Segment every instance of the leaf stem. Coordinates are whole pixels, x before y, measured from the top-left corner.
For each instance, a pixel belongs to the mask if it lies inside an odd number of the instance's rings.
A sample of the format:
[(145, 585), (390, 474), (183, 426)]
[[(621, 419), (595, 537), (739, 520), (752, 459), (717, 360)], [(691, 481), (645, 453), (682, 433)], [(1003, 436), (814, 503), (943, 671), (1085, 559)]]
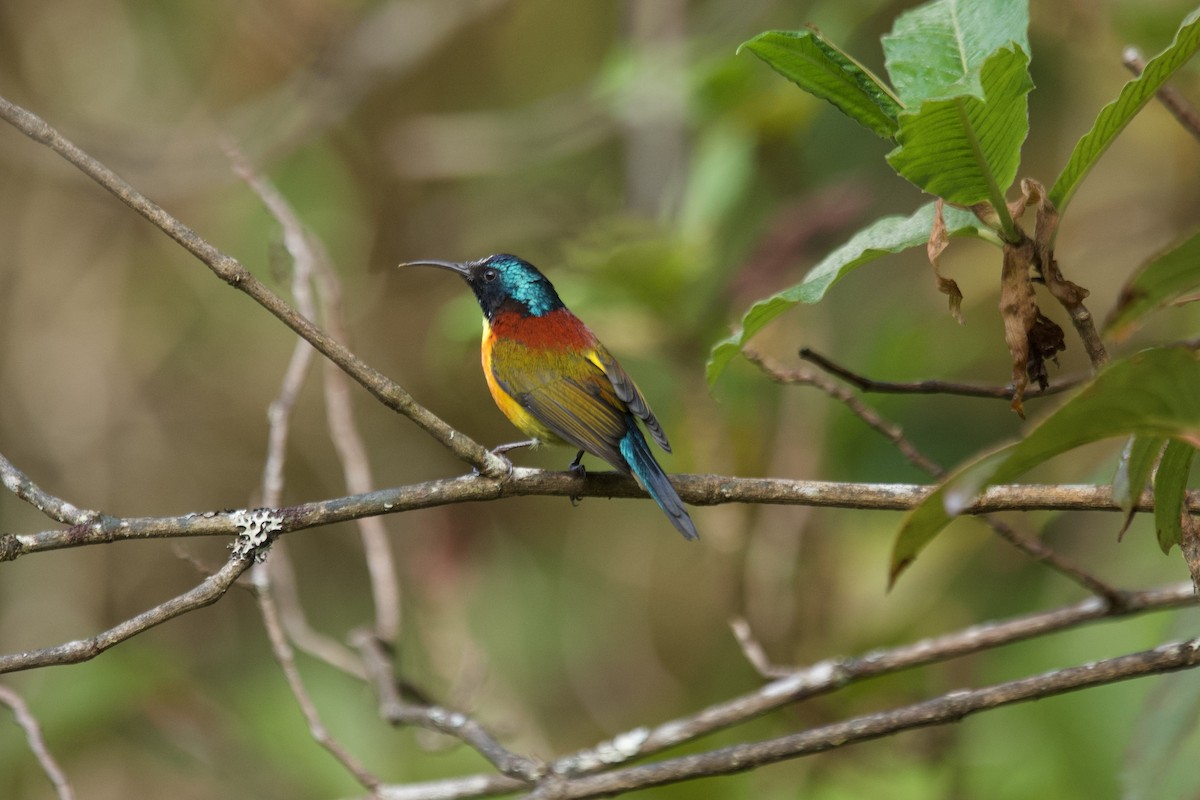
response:
[(986, 180), (990, 203), (996, 212), (1001, 231), (1003, 241), (1015, 244), (1021, 242), (1022, 236), (1009, 212), (1004, 195), (996, 181), (995, 176), (989, 168), (989, 165), (973, 126), (967, 114), (964, 102), (960, 97), (954, 104), (960, 119), (962, 127), (976, 161), (980, 166)]

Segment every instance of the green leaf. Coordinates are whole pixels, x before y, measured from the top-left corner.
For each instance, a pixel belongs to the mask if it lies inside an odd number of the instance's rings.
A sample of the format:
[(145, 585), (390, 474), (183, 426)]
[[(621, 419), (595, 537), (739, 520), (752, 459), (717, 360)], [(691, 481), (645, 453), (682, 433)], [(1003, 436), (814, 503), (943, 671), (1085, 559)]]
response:
[[(935, 203), (928, 203), (908, 217), (890, 216), (882, 218), (856, 233), (849, 241), (830, 253), (810, 270), (802, 282), (756, 303), (743, 315), (740, 330), (713, 346), (706, 369), (707, 382), (712, 386), (728, 364), (754, 335), (782, 313), (800, 303), (817, 303), (835, 282), (855, 268), (885, 255), (924, 245), (928, 242), (934, 221)], [(973, 214), (959, 209), (945, 208), (943, 215), (948, 234), (986, 236), (990, 234)]]
[(1123, 512), (1122, 536), (1132, 520), (1136, 505), (1148, 483), (1152, 472), (1167, 441), (1163, 436), (1132, 436), (1122, 452), (1112, 483), (1113, 496)]
[(1161, 348), (1142, 352), (1110, 364), (1083, 389), (1030, 431), (1025, 439), (975, 460), (958, 470), (908, 514), (894, 544), (891, 562), (892, 583), (930, 541), (988, 485), (1009, 482), (1049, 458), (1093, 441), (1121, 435), (1138, 434), (1179, 438), (1200, 444), (1200, 356), (1185, 348)]
[(1154, 489), (1154, 515), (1158, 542), (1165, 555), (1169, 552), (1172, 546), (1182, 544), (1181, 516), (1187, 481), (1194, 452), (1194, 446), (1178, 440), (1170, 440), (1163, 451), (1155, 476)]
[(968, 206), (988, 200), (998, 211), (1006, 207), (1004, 194), (1015, 179), (1020, 159), (1020, 149), (1028, 131), (1027, 94), (1033, 87), (1028, 71), (1028, 56), (1017, 44), (998, 51), (985, 62), (980, 70), (978, 91), (924, 101), (917, 110), (906, 110), (899, 115), (898, 146), (886, 158), (897, 172), (923, 190), (958, 205)]
[(1126, 83), (1117, 98), (1101, 110), (1091, 130), (1078, 141), (1066, 165), (1049, 192), (1049, 198), (1060, 213), (1064, 211), (1082, 180), (1116, 137), (1180, 66), (1193, 56), (1200, 47), (1200, 8), (1185, 18), (1172, 44), (1148, 62), (1141, 76)]
[(889, 88), (868, 70), (825, 38), (814, 28), (794, 32), (768, 31), (742, 44), (737, 50), (748, 49), (779, 73), (807, 92), (834, 105), (847, 115), (883, 138), (892, 139), (897, 126), (896, 118), (901, 106)]
[(1126, 335), (1140, 318), (1150, 311), (1168, 304), (1184, 295), (1200, 289), (1200, 231), (1196, 231), (1190, 238), (1153, 258), (1140, 269), (1121, 291), (1117, 304), (1105, 325), (1105, 332), (1119, 337)]
[(979, 79), (980, 70), (989, 57), (1013, 41), (1028, 54), (1028, 3), (1024, 0), (935, 0), (897, 16), (892, 32), (882, 38), (886, 67), (902, 103), (913, 109), (926, 100), (966, 94), (982, 98)]

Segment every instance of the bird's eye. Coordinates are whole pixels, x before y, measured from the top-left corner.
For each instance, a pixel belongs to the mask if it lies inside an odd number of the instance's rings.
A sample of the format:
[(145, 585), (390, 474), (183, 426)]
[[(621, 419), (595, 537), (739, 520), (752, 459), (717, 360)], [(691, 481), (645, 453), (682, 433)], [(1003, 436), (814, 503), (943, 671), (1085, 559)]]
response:
[(493, 268), (487, 268), (482, 273), (482, 279), (486, 282), (491, 282), (495, 280), (499, 277), (499, 271)]

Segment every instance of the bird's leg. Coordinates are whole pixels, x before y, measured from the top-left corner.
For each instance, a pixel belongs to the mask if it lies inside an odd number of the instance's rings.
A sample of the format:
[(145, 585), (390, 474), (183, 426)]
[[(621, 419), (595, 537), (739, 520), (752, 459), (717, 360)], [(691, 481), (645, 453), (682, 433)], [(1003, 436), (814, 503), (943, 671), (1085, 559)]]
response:
[[(539, 439), (534, 438), (532, 439), (502, 444), (495, 447), (489, 452), (502, 458), (508, 462), (508, 469), (506, 479), (511, 476), (515, 468), (511, 461), (504, 454), (512, 450), (527, 447), (536, 447), (542, 443)], [(473, 474), (478, 474), (478, 469), (472, 469)]]
[(534, 438), (532, 439), (502, 444), (497, 446), (490, 451), (494, 454), (501, 455), (509, 451), (526, 447), (536, 447), (542, 443), (539, 439)]
[[(586, 478), (586, 468), (582, 465), (581, 460), (585, 453), (582, 449), (578, 451), (576, 456), (569, 466), (567, 470), (580, 479)], [(573, 507), (577, 506), (582, 498), (578, 496), (573, 495), (569, 498)]]

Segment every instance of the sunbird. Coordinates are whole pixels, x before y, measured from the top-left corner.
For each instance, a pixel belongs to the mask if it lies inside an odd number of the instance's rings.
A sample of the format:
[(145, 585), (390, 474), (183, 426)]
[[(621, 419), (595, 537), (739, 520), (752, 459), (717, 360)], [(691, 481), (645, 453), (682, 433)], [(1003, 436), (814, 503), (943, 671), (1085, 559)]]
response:
[(579, 473), (583, 454), (590, 453), (637, 480), (685, 538), (695, 540), (699, 535), (679, 496), (655, 458), (639, 426), (639, 419), (662, 450), (672, 451), (662, 427), (635, 383), (589, 328), (564, 305), (550, 281), (532, 264), (511, 254), (497, 254), (476, 261), (460, 262), (425, 260), (404, 263), (399, 266), (433, 266), (458, 273), (473, 290), (484, 316), (481, 352), (485, 380), (496, 405), (513, 424), (532, 439), (496, 447), (494, 453), (544, 443), (566, 445), (579, 450), (569, 469)]

